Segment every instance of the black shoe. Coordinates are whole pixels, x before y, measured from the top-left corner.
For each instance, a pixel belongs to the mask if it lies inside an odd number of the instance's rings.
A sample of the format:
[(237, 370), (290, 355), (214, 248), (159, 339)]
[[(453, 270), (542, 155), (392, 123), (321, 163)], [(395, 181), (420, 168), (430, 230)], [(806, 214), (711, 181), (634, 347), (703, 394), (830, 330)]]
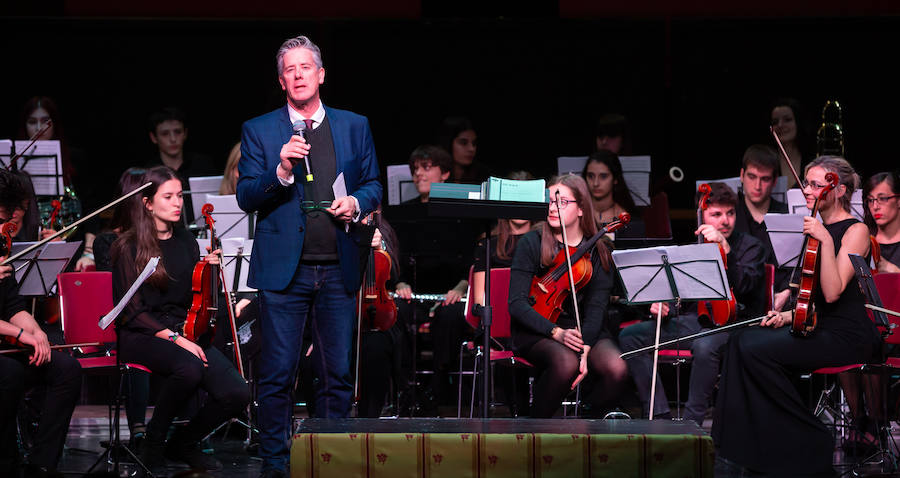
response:
[(171, 460), (185, 463), (193, 469), (205, 471), (213, 471), (222, 469), (222, 464), (213, 457), (204, 453), (196, 443), (191, 445), (177, 443), (173, 441), (166, 449), (165, 456)]
[(281, 470), (267, 470), (260, 473), (260, 478), (286, 478), (287, 474)]
[(154, 443), (145, 439), (141, 444), (139, 459), (152, 475), (159, 477), (166, 477), (167, 467), (164, 453), (165, 449), (165, 443)]

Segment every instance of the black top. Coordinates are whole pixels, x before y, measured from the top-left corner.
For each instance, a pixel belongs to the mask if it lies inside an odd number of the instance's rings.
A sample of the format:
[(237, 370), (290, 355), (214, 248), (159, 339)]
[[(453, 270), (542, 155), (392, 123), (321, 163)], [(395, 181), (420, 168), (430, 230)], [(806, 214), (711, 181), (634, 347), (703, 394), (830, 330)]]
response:
[[(310, 145), (309, 163), (314, 179), (311, 183), (306, 180), (305, 162), (299, 163), (295, 169), (294, 180), (300, 182), (304, 196), (303, 201), (313, 201), (313, 204), (330, 203), (335, 199), (332, 186), (336, 178), (336, 156), (329, 121), (327, 116), (318, 128), (306, 131), (306, 139)], [(338, 261), (336, 230), (337, 220), (325, 210), (309, 208), (303, 210), (307, 217), (305, 234), (303, 240), (301, 259), (309, 261)]]
[[(817, 288), (813, 297), (816, 311), (818, 316), (817, 327), (837, 331), (844, 335), (858, 338), (855, 343), (869, 344), (873, 337), (877, 340), (878, 334), (873, 322), (869, 319), (864, 306), (865, 302), (865, 297), (854, 279), (849, 282), (837, 301), (828, 304), (820, 287)], [(839, 253), (844, 234), (851, 226), (859, 222), (855, 217), (824, 226), (833, 239), (835, 252)]]
[[(530, 289), (533, 278), (545, 274), (549, 269), (541, 265), (541, 231), (531, 231), (523, 236), (518, 242), (511, 266), (511, 272), (509, 296), (509, 312), (511, 316), (511, 333), (514, 348), (519, 351), (532, 345), (542, 338), (549, 338), (551, 330), (557, 325), (566, 328), (572, 328), (576, 324), (570, 299), (565, 302), (563, 311), (555, 325), (532, 308)], [(584, 343), (592, 346), (602, 338), (607, 338), (607, 333), (603, 326), (605, 320), (610, 293), (613, 286), (613, 274), (602, 269), (598, 254), (591, 254), (593, 272), (590, 282), (578, 292)], [(562, 244), (557, 242), (557, 249), (561, 250)]]
[(880, 247), (881, 258), (897, 266), (900, 266), (900, 241), (895, 243), (883, 244), (879, 243)]
[[(770, 264), (776, 267), (776, 272), (774, 288), (776, 292), (786, 289), (788, 285), (792, 268), (778, 268), (778, 264), (765, 222), (756, 222), (749, 210), (746, 204), (744, 196), (742, 192), (738, 192), (734, 229), (737, 231), (750, 235), (759, 240), (765, 248), (767, 253), (765, 260), (765, 264)], [(776, 200), (771, 198), (768, 212), (784, 214), (788, 213), (788, 208), (787, 204)]]
[(766, 249), (760, 241), (753, 237), (735, 230), (727, 240), (731, 250), (726, 256), (727, 264), (726, 274), (738, 304), (738, 317), (743, 318), (749, 318), (761, 316), (766, 313), (765, 290), (765, 268), (767, 253)]
[(93, 248), (95, 259), (94, 259), (97, 272), (98, 271), (112, 271), (111, 256), (111, 249), (112, 245), (118, 237), (116, 233), (109, 231), (101, 233), (94, 238)]
[[(164, 290), (145, 282), (124, 309), (120, 330), (150, 335), (166, 328), (173, 330), (180, 330), (179, 325), (184, 322), (192, 301), (191, 281), (193, 268), (200, 258), (199, 246), (193, 236), (185, 228), (174, 228), (173, 237), (160, 241), (161, 260), (169, 277)], [(133, 246), (113, 264), (113, 285), (114, 301), (119, 302), (140, 272), (135, 269), (134, 262), (137, 249)]]
[[(498, 235), (493, 235), (490, 242), (491, 252), (490, 264), (492, 269), (499, 268), (507, 268), (511, 266), (512, 262), (512, 256), (506, 259), (502, 259), (497, 255)], [(473, 272), (483, 272), (486, 270), (485, 265), (485, 243), (484, 239), (480, 239), (476, 244), (473, 259)], [(511, 235), (509, 238), (513, 252), (518, 241), (525, 234)]]
[(0, 320), (8, 321), (19, 312), (27, 310), (24, 299), (18, 293), (18, 286), (14, 274), (12, 274), (0, 281)]

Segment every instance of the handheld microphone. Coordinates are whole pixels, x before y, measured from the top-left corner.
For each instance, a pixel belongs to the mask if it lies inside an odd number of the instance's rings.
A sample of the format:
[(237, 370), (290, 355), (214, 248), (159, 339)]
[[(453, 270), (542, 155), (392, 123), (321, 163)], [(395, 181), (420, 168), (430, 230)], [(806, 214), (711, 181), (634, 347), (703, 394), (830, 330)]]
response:
[[(293, 135), (301, 136), (306, 142), (306, 132), (307, 128), (305, 122), (302, 120), (298, 120), (297, 122), (293, 123), (292, 127), (293, 131)], [(313, 176), (312, 172), (310, 168), (309, 159), (308, 153), (304, 158), (307, 173), (306, 178), (307, 182), (313, 182)]]

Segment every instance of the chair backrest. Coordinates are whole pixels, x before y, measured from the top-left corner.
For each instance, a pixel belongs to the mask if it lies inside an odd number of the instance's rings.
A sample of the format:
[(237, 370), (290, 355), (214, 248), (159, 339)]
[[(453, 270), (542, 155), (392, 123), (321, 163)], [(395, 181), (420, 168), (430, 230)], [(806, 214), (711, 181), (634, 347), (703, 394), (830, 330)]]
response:
[(60, 301), (61, 320), (65, 343), (75, 343), (98, 342), (111, 343), (116, 341), (115, 328), (111, 326), (105, 330), (101, 329), (98, 324), (99, 319), (113, 308), (113, 297), (111, 272), (74, 272), (58, 274), (58, 286)]
[[(900, 273), (879, 273), (872, 275), (884, 308), (894, 311), (900, 312)], [(897, 327), (893, 329), (893, 333), (886, 338), (885, 341), (892, 344), (900, 344), (900, 318), (891, 314), (886, 314), (890, 323)]]
[[(491, 297), (492, 313), (491, 336), (495, 338), (503, 338), (510, 337), (510, 317), (507, 303), (509, 294), (510, 268), (495, 268), (491, 270), (490, 282), (491, 280)], [(473, 274), (470, 268), (470, 287), (466, 309), (466, 321), (474, 328), (479, 326), (481, 318), (473, 314), (472, 309), (474, 305), (474, 296), (472, 293), (472, 280)]]
[(647, 238), (663, 238), (667, 239), (672, 237), (670, 216), (668, 199), (666, 193), (662, 191), (651, 197), (649, 206), (645, 208), (642, 213), (642, 218), (645, 223), (645, 233)]
[(774, 309), (774, 292), (775, 270), (774, 264), (765, 264), (765, 294), (766, 312)]

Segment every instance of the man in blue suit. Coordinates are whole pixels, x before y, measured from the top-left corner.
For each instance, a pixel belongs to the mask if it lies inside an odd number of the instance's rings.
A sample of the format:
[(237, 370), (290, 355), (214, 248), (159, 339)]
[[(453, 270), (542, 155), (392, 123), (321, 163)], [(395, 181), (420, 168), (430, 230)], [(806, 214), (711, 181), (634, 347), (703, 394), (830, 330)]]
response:
[[(382, 193), (375, 151), (367, 119), (351, 112), (323, 107), (318, 91), (325, 77), (319, 48), (304, 35), (284, 41), (276, 56), (280, 85), (286, 94), (287, 106), (250, 120), (243, 125), (237, 199), (242, 209), (259, 213), (249, 273), (249, 284), (260, 291), (262, 349), (258, 382), (259, 420), (264, 477), (285, 476), (289, 458), (292, 409), (291, 393), (301, 352), (304, 327), (309, 314), (313, 349), (311, 360), (318, 381), (314, 401), (316, 416), (336, 418), (348, 417), (351, 402), (350, 355), (356, 292), (360, 281), (359, 243), (353, 234), (356, 222), (378, 206)], [(305, 125), (306, 138), (293, 134), (292, 125)]]

